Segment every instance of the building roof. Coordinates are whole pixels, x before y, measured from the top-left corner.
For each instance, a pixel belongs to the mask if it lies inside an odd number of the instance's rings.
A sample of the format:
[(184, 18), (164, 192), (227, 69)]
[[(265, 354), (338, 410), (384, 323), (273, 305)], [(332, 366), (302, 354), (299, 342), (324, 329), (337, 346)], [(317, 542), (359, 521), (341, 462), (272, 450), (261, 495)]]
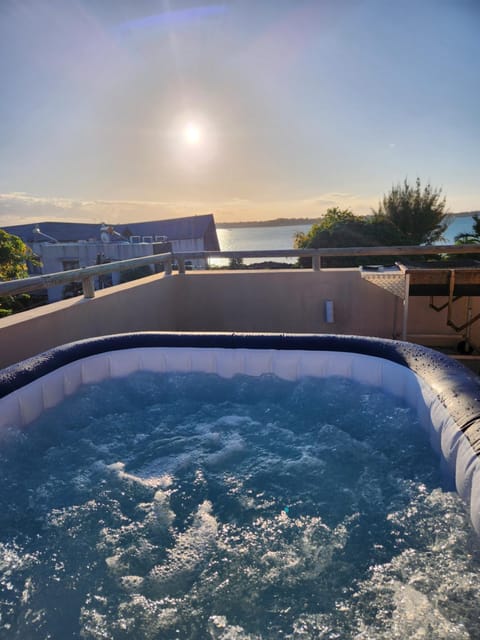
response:
[[(174, 219), (142, 222), (135, 222), (115, 225), (115, 230), (123, 236), (127, 230), (127, 235), (150, 236), (166, 236), (170, 241), (197, 238), (204, 238), (205, 250), (218, 251), (219, 246), (213, 214), (207, 214)], [(60, 242), (76, 242), (80, 240), (95, 240), (100, 241), (101, 224), (65, 222), (53, 222), (46, 221), (38, 223), (41, 232)], [(30, 244), (40, 239), (38, 235), (34, 233), (35, 223), (2, 227), (6, 232), (18, 236), (25, 242)]]

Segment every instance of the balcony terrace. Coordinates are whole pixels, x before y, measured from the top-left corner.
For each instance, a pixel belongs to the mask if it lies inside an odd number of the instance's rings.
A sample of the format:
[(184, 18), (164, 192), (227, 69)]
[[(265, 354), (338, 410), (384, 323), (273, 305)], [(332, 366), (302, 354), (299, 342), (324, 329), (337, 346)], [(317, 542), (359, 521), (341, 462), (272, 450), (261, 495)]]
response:
[[(390, 247), (240, 252), (211, 252), (155, 255), (15, 281), (0, 283), (0, 297), (75, 281), (82, 281), (84, 296), (60, 301), (0, 319), (0, 369), (58, 345), (89, 337), (135, 331), (330, 333), (404, 339), (429, 346), (455, 348), (460, 341), (468, 345), (480, 345), (480, 327), (474, 322), (480, 315), (480, 267), (454, 269), (445, 264), (441, 289), (433, 285), (434, 298), (429, 294), (427, 277), (424, 291), (413, 293), (409, 283), (413, 273), (408, 269), (372, 271), (396, 278), (401, 290), (395, 293), (366, 279), (370, 273), (357, 268), (322, 269), (322, 257), (343, 255), (372, 256), (381, 265), (383, 255), (409, 256), (433, 254), (466, 254), (479, 252), (474, 246), (431, 246), (427, 247)], [(185, 271), (185, 262), (193, 258), (276, 258), (285, 257), (312, 257), (313, 269), (223, 270)], [(98, 291), (93, 288), (94, 278), (103, 274), (145, 265), (163, 264), (164, 272)], [(459, 293), (459, 272), (467, 275), (468, 287)], [(179, 267), (178, 273), (171, 269), (175, 261)], [(476, 356), (457, 355), (466, 359)], [(421, 271), (428, 277), (429, 269)]]

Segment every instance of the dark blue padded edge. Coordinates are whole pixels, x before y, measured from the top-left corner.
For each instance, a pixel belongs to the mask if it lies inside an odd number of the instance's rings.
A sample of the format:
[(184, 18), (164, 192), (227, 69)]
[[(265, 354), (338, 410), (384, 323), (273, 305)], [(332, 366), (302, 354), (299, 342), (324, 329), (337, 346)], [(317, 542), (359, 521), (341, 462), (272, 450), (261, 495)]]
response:
[(0, 371), (0, 398), (65, 365), (80, 359), (101, 353), (125, 349), (150, 347), (217, 348), (234, 348), (336, 351), (363, 354), (386, 359), (409, 368), (420, 376), (436, 392), (438, 397), (460, 428), (467, 436), (476, 452), (480, 454), (480, 378), (457, 362), (440, 353), (424, 347), (403, 342), (377, 338), (335, 335), (283, 334), (188, 333), (142, 332), (113, 335), (83, 340), (57, 347)]

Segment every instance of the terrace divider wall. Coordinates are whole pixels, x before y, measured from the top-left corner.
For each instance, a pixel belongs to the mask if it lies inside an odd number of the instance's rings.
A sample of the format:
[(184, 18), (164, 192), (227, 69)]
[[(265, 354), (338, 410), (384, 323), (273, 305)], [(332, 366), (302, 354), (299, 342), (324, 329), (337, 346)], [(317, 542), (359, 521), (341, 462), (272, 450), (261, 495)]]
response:
[[(363, 280), (358, 269), (326, 269), (321, 271), (298, 270), (250, 271), (193, 271), (174, 276), (159, 274), (99, 291), (90, 300), (80, 297), (58, 302), (0, 319), (0, 368), (4, 367), (57, 346), (81, 339), (127, 332), (146, 331), (258, 332), (323, 333), (380, 337), (385, 338), (399, 337), (402, 323), (402, 301), (390, 293)], [(429, 308), (429, 298), (419, 297), (410, 299), (408, 330), (408, 338), (429, 345), (428, 336), (454, 344), (461, 339), (446, 323), (446, 310), (438, 313)], [(456, 304), (459, 325), (465, 318), (465, 304), (460, 299)], [(325, 301), (333, 302), (333, 322), (326, 322)], [(473, 325), (471, 335), (473, 342), (480, 343), (480, 326)], [(480, 313), (480, 299), (473, 298), (473, 314)], [(440, 305), (446, 299), (438, 298)]]

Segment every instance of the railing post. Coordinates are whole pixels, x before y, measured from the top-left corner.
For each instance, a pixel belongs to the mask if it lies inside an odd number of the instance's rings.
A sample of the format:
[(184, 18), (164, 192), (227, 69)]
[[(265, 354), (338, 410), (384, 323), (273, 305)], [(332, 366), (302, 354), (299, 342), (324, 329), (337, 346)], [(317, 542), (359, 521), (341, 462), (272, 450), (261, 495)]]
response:
[(320, 271), (321, 269), (321, 255), (314, 255), (312, 259), (312, 265), (313, 271)]
[(94, 281), (93, 277), (87, 277), (82, 279), (82, 285), (84, 298), (90, 299), (95, 297), (95, 294)]
[(185, 266), (185, 259), (182, 257), (177, 257), (178, 271), (179, 274), (185, 274), (186, 271)]
[(410, 286), (410, 274), (406, 272), (405, 277), (404, 289), (403, 310), (402, 333), (402, 340), (406, 341), (407, 337), (408, 321)]

